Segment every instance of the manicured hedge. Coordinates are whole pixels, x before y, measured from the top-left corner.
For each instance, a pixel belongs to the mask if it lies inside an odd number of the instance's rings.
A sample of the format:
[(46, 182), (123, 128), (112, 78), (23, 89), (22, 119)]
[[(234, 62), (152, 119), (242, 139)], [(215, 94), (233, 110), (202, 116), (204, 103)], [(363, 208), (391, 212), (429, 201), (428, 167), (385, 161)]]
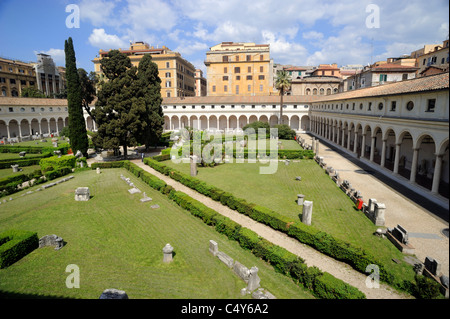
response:
[(70, 148), (69, 144), (65, 143), (59, 146), (55, 148), (56, 147), (23, 146), (14, 146), (6, 145), (0, 146), (0, 153), (19, 153), (23, 151), (30, 154), (36, 154), (53, 153), (53, 151), (60, 150), (62, 154), (67, 154), (69, 148)]
[(31, 252), (35, 249), (39, 247), (39, 240), (37, 236), (37, 233), (28, 231), (18, 230), (9, 230), (0, 234), (0, 268), (4, 268), (9, 266), (22, 258)]
[(44, 172), (56, 170), (65, 167), (75, 168), (75, 163), (77, 159), (75, 156), (63, 156), (59, 158), (58, 156), (52, 156), (52, 157), (41, 159), (39, 163), (40, 166), (42, 171)]
[(41, 159), (52, 155), (48, 153), (44, 155), (46, 156), (26, 159), (10, 159), (3, 161), (0, 162), (0, 169), (12, 168), (11, 167), (11, 165), (19, 165), (19, 167), (23, 167), (35, 165), (38, 165)]

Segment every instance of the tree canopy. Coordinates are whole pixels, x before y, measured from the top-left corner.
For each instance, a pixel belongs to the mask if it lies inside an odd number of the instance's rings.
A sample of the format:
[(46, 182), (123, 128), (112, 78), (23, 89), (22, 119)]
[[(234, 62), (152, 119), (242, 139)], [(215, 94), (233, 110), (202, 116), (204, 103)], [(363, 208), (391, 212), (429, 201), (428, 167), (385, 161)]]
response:
[(140, 62), (138, 67), (132, 66), (130, 59), (124, 54), (117, 50), (112, 50), (100, 62), (104, 78), (99, 84), (98, 99), (92, 113), (98, 126), (98, 130), (92, 140), (97, 147), (118, 150), (122, 145), (125, 158), (127, 158), (127, 147), (145, 144), (148, 148), (151, 143), (158, 141), (161, 135), (164, 121), (161, 105), (160, 85), (161, 81), (158, 75), (158, 68), (149, 54), (144, 55)]
[(285, 92), (289, 90), (291, 86), (291, 81), (289, 77), (289, 73), (287, 71), (283, 70), (277, 74), (277, 77), (275, 83), (275, 87), (279, 90), (280, 98), (280, 109), (279, 124), (284, 124), (282, 123), (282, 119), (283, 113), (282, 115), (283, 109), (283, 97), (285, 93)]

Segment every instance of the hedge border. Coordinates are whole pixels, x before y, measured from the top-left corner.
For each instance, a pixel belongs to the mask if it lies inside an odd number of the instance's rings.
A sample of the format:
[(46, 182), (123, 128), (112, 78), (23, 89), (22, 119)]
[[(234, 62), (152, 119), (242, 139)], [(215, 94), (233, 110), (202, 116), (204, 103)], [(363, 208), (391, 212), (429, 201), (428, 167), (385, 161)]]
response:
[(297, 284), (301, 285), (310, 290), (316, 298), (339, 299), (365, 299), (366, 297), (361, 291), (328, 273), (320, 271), (317, 267), (309, 267), (305, 264), (303, 259), (281, 247), (274, 244), (261, 237), (251, 230), (241, 226), (241, 225), (222, 215), (186, 194), (180, 191), (175, 191), (172, 186), (168, 185), (163, 181), (157, 177), (147, 172), (135, 164), (128, 161), (115, 162), (115, 165), (107, 165), (111, 163), (96, 163), (92, 169), (101, 168), (117, 168), (121, 167), (126, 169), (139, 178), (140, 178), (151, 187), (166, 195), (178, 205), (200, 219), (208, 225), (214, 227), (217, 232), (224, 234), (230, 239), (237, 241), (242, 248), (250, 250), (254, 255), (268, 262), (273, 266), (275, 270), (289, 277)]
[(7, 230), (0, 234), (0, 269), (5, 268), (13, 264), (34, 250), (39, 247), (39, 240), (36, 232), (25, 231), (21, 230)]

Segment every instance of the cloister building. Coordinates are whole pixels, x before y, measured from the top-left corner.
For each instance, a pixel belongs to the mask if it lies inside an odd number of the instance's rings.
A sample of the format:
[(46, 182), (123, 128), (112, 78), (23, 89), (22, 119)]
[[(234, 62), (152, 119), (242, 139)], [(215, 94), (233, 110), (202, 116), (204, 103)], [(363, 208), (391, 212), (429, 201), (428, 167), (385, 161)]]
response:
[[(389, 176), (416, 192), (423, 194), (448, 208), (449, 174), (449, 72), (394, 83), (328, 95), (292, 95), (284, 97), (282, 122), (298, 132), (308, 132), (365, 163), (377, 171)], [(273, 125), (277, 124), (280, 113), (279, 96), (216, 96), (180, 97), (163, 98), (164, 130), (170, 131), (189, 126), (196, 129), (229, 131), (240, 130), (247, 124), (256, 121), (263, 121)], [(58, 135), (62, 128), (68, 124), (67, 101), (58, 99), (40, 99), (0, 97), (0, 139), (26, 139), (37, 134), (53, 134)], [(87, 129), (95, 132), (96, 128), (95, 122), (85, 113)]]

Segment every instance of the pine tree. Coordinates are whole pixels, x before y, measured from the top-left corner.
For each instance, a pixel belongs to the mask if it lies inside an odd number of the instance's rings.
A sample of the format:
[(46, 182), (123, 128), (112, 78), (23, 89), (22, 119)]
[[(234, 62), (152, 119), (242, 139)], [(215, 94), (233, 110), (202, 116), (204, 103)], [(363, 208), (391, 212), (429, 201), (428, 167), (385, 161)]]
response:
[(127, 156), (127, 147), (142, 144), (148, 146), (158, 140), (162, 132), (163, 122), (163, 116), (161, 107), (160, 82), (157, 65), (151, 61), (150, 55), (144, 56), (140, 62), (139, 67), (132, 66), (129, 57), (117, 50), (111, 50), (105, 58), (101, 60), (101, 68), (106, 81), (101, 81), (96, 106), (93, 112), (98, 128), (97, 132), (93, 138), (94, 144), (102, 148), (118, 150), (120, 146), (123, 148), (125, 160)]
[(81, 151), (85, 157), (87, 155), (88, 145), (88, 140), (85, 121), (83, 114), (81, 89), (79, 75), (76, 66), (76, 59), (72, 39), (70, 36), (65, 42), (66, 77), (67, 87), (67, 97), (69, 121), (69, 135), (71, 147), (74, 152)]

